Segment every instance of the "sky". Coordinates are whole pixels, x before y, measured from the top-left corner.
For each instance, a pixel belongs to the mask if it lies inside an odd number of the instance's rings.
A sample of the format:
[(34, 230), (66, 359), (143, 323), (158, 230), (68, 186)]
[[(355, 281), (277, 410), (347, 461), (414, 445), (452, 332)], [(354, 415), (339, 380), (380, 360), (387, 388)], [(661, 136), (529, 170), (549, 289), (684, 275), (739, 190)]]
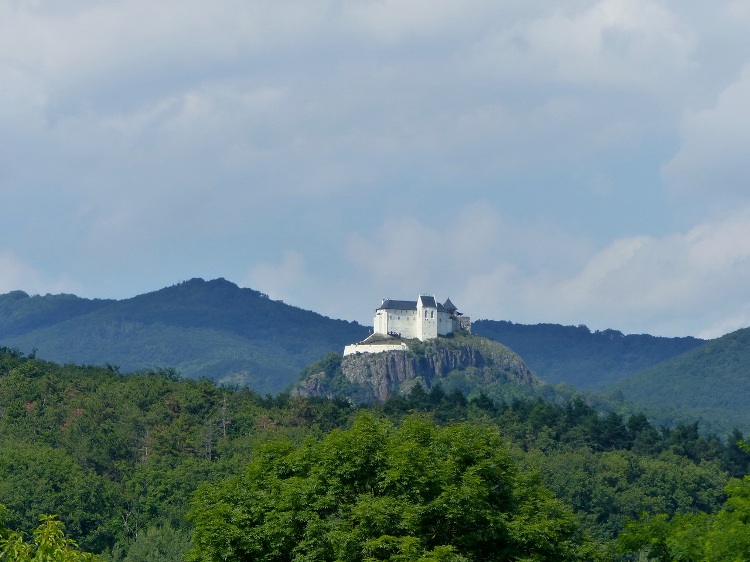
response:
[(226, 279), (301, 308), (369, 325), (382, 298), (415, 300), (420, 293), (448, 298), (473, 319), (507, 320), (522, 324), (555, 323), (666, 336), (717, 337), (750, 324), (750, 2), (722, 0), (345, 0), (0, 0), (0, 292), (71, 293), (90, 298), (128, 298), (197, 277)]

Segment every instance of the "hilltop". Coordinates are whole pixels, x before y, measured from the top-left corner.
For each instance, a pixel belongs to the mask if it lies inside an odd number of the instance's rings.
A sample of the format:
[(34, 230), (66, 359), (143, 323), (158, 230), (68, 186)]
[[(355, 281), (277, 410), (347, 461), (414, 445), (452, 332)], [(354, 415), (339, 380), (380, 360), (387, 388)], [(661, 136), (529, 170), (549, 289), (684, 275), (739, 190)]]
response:
[[(297, 383), (299, 377), (327, 371), (314, 365), (330, 354), (340, 354), (345, 345), (366, 339), (372, 327), (327, 317), (273, 300), (257, 290), (242, 288), (224, 279), (194, 279), (125, 300), (87, 299), (72, 295), (30, 295), (20, 290), (0, 295), (0, 344), (51, 361), (81, 365), (106, 365), (125, 373), (149, 369), (173, 369), (188, 378), (209, 378), (220, 384), (248, 385), (256, 392), (276, 394)], [(468, 393), (481, 391), (499, 398), (516, 395), (572, 395), (572, 389), (558, 388), (564, 382), (578, 390), (601, 393), (627, 412), (633, 402), (649, 409), (655, 418), (666, 423), (699, 415), (707, 428), (725, 432), (734, 425), (746, 429), (750, 427), (739, 404), (750, 402), (750, 392), (745, 390), (743, 366), (750, 358), (722, 348), (733, 341), (729, 336), (708, 342), (695, 338), (664, 338), (647, 335), (625, 335), (615, 330), (592, 331), (584, 326), (563, 326), (551, 324), (525, 325), (480, 319), (472, 324), (473, 335), (493, 340), (515, 355), (543, 386), (518, 384), (511, 375), (502, 386), (495, 378), (484, 379), (476, 373), (487, 373), (487, 368), (467, 364), (446, 376), (435, 377), (442, 387)], [(386, 376), (368, 390), (360, 385), (355, 395), (370, 401), (397, 387), (384, 382), (390, 374), (374, 359), (359, 359), (361, 369)], [(690, 355), (708, 345), (709, 355)], [(418, 364), (404, 364), (403, 369), (422, 369)], [(424, 344), (417, 344), (412, 351), (428, 349)], [(456, 345), (462, 338), (455, 338), (444, 345)], [(659, 415), (665, 405), (674, 411)], [(662, 389), (674, 377), (671, 390)], [(686, 408), (682, 417), (673, 409)]]
[(0, 296), (0, 344), (29, 353), (33, 351), (41, 358), (61, 363), (117, 365), (124, 373), (153, 368), (173, 368), (190, 378), (207, 377), (221, 383), (248, 385), (260, 393), (277, 393), (293, 382), (304, 367), (333, 351), (339, 351), (347, 343), (364, 338), (370, 331), (357, 323), (333, 319), (274, 300), (255, 290), (242, 288), (224, 279), (207, 280), (193, 279), (163, 289), (124, 300), (91, 300), (69, 295), (33, 296), (17, 291)]
[(407, 340), (408, 350), (345, 355), (333, 354), (305, 369), (298, 384), (292, 390), (293, 395), (307, 397), (346, 397), (361, 402), (382, 402), (394, 395), (405, 395), (417, 385), (428, 391), (438, 386), (447, 391), (457, 390), (466, 395), (485, 393), (496, 399), (503, 399), (515, 396), (528, 396), (544, 385), (531, 371), (519, 356), (502, 344), (474, 335), (462, 334), (449, 337), (442, 337), (425, 341)]

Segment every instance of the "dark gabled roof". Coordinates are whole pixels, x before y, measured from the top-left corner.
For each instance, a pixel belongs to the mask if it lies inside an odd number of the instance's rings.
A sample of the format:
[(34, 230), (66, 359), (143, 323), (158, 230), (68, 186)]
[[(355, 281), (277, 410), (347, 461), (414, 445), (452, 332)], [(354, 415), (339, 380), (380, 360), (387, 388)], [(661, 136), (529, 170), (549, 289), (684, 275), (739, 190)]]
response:
[[(384, 299), (380, 307), (375, 310), (417, 310), (418, 301), (408, 301), (402, 300)], [(455, 306), (451, 302), (449, 298), (445, 304), (438, 303), (434, 296), (424, 295), (420, 295), (419, 298), (423, 307), (436, 308), (440, 312), (447, 312), (451, 313), (457, 310)]]
[(391, 310), (395, 309), (402, 310), (416, 310), (417, 306), (417, 302), (415, 301), (393, 300), (391, 299), (386, 299), (377, 310)]
[(436, 308), (438, 306), (434, 297), (435, 296), (421, 295), (420, 294), (419, 299), (421, 302), (423, 307)]

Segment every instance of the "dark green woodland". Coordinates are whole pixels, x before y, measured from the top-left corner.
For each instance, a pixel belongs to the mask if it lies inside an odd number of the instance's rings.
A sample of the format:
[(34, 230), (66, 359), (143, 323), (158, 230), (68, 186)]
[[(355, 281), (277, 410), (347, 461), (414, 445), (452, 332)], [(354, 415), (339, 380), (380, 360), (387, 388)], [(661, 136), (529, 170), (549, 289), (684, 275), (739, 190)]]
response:
[(561, 404), (530, 397), (497, 402), (480, 392), (468, 397), (435, 384), (427, 393), (420, 384), (381, 403), (360, 406), (341, 398), (294, 398), (286, 394), (263, 397), (245, 387), (220, 387), (211, 381), (186, 379), (170, 368), (121, 375), (115, 368), (55, 364), (4, 347), (0, 353), (0, 490), (3, 509), (4, 548), (23, 532), (29, 545), (43, 515), (56, 515), (76, 547), (111, 560), (629, 560), (653, 547), (652, 533), (667, 550), (678, 523), (694, 525), (718, 542), (719, 520), (741, 525), (750, 455), (741, 448), (742, 434), (705, 436), (695, 424), (655, 428), (643, 414), (627, 417), (599, 411), (580, 397)]
[(750, 453), (745, 437), (750, 431), (749, 330), (741, 330), (709, 342), (690, 338), (658, 338), (551, 325), (524, 326), (492, 321), (475, 321), (473, 335), (464, 333), (432, 342), (410, 342), (410, 350), (397, 356), (341, 356), (342, 345), (364, 339), (369, 328), (300, 310), (224, 280), (193, 280), (124, 301), (82, 299), (71, 295), (32, 296), (19, 291), (0, 296), (0, 560), (95, 560), (115, 562), (190, 561), (531, 561), (588, 560), (734, 561), (750, 559)]

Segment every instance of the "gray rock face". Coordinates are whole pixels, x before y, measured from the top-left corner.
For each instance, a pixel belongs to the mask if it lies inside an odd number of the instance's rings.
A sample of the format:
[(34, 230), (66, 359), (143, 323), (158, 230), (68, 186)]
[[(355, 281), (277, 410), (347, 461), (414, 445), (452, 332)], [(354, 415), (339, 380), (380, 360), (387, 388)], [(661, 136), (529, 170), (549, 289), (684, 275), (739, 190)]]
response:
[(484, 338), (470, 337), (464, 342), (449, 340), (433, 340), (414, 351), (396, 351), (373, 354), (353, 354), (343, 358), (341, 368), (347, 380), (367, 390), (378, 401), (387, 400), (394, 392), (407, 390), (415, 384), (421, 384), (427, 389), (444, 377), (456, 371), (465, 372), (469, 371), (472, 375), (491, 382), (503, 377), (523, 385), (533, 385), (539, 382), (520, 358), (508, 348)]

